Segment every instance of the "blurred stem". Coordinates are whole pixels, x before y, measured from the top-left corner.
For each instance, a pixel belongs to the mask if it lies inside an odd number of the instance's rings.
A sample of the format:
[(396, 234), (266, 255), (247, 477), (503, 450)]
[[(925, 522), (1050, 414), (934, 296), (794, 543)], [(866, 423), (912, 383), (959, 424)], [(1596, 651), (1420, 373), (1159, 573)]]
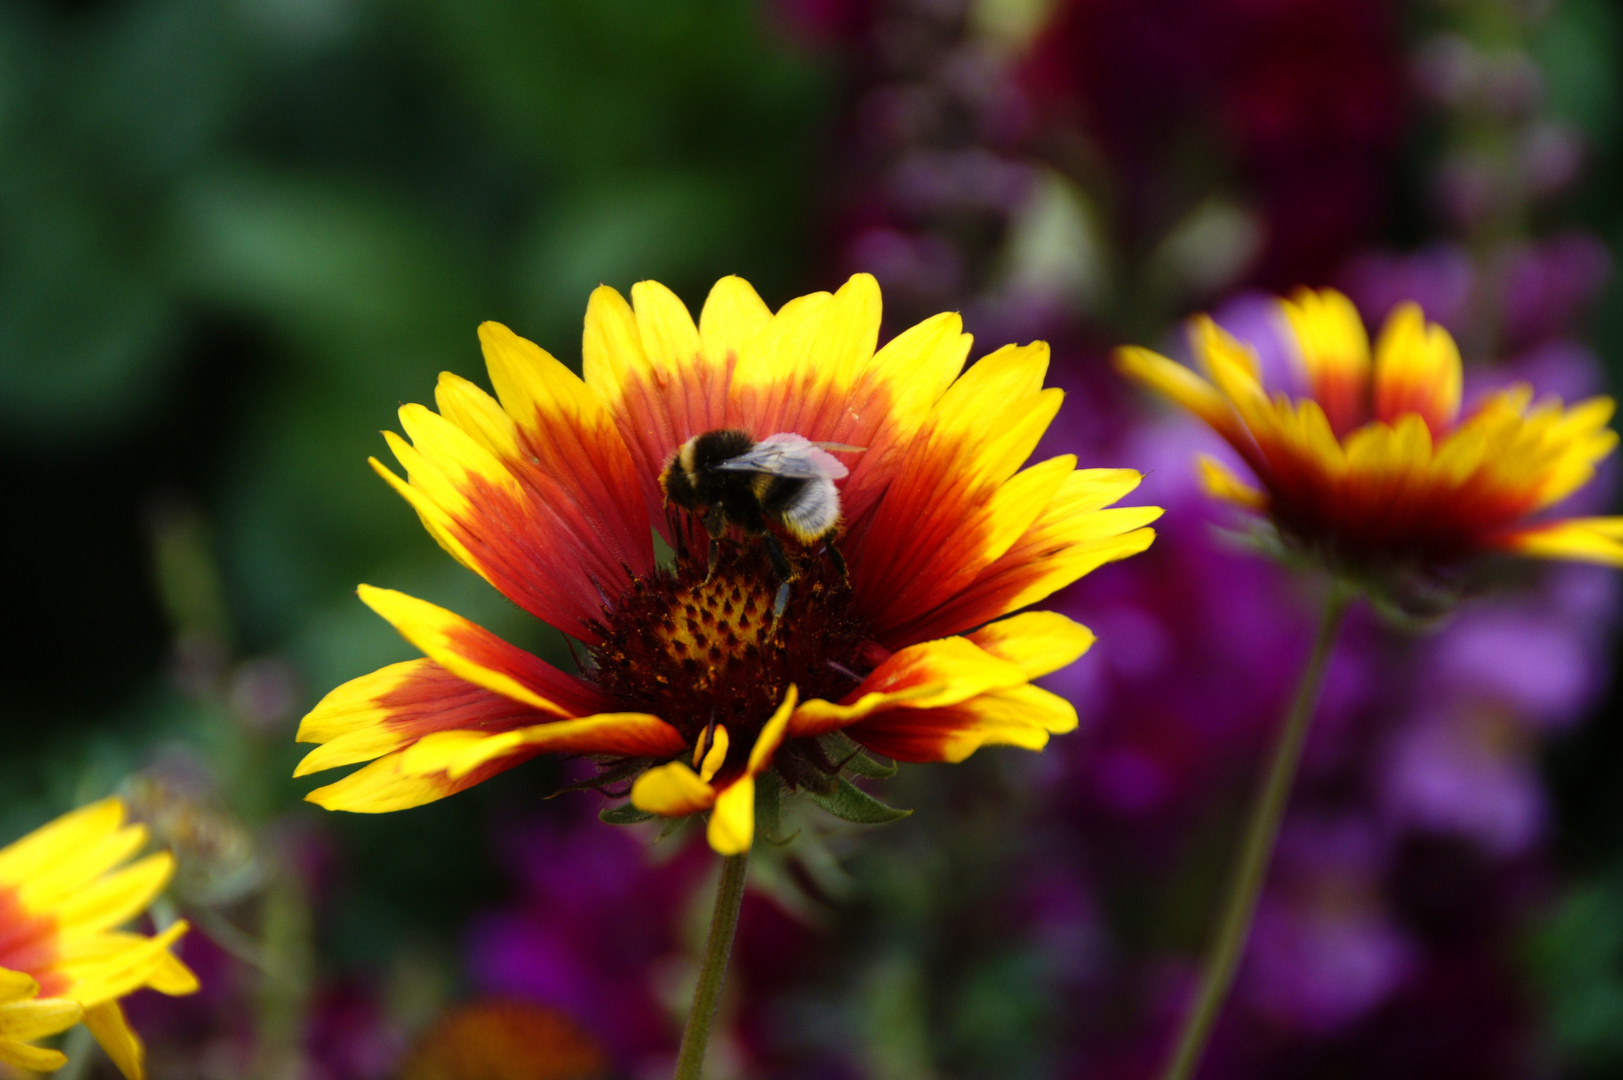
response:
[(68, 1058), (67, 1064), (51, 1075), (51, 1080), (79, 1080), (90, 1075), (92, 1067), (101, 1052), (87, 1027), (79, 1023), (70, 1029), (59, 1048)]
[(265, 965), (258, 989), (255, 1059), (250, 1073), (255, 1080), (297, 1080), (306, 1074), (303, 1046), (312, 968), (310, 910), (299, 874), (280, 856), (262, 900), (263, 928), (260, 955)]
[(276, 975), (275, 966), (267, 957), (265, 947), (250, 934), (235, 925), (211, 907), (199, 906), (189, 912), (210, 940), (228, 954), (266, 974)]
[(1348, 587), (1336, 582), (1328, 595), (1313, 648), (1274, 747), (1264, 784), (1253, 808), (1196, 1001), (1180, 1032), (1173, 1057), (1162, 1080), (1191, 1080), (1231, 988), (1248, 939), (1257, 906), (1333, 649), (1343, 620), (1355, 594)]
[(747, 874), (749, 852), (724, 858), (702, 969), (678, 1055), (674, 1080), (700, 1080), (704, 1058), (717, 1011), (722, 987), (741, 908)]

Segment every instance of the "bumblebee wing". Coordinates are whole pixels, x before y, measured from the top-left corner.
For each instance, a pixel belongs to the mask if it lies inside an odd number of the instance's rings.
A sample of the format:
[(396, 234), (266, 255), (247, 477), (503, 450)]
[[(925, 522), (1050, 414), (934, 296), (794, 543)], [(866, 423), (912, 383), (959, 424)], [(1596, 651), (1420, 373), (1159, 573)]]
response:
[(832, 480), (844, 478), (849, 474), (846, 466), (817, 444), (793, 433), (779, 433), (757, 442), (749, 451), (712, 465), (717, 470), (754, 472), (794, 479), (816, 480), (821, 479)]

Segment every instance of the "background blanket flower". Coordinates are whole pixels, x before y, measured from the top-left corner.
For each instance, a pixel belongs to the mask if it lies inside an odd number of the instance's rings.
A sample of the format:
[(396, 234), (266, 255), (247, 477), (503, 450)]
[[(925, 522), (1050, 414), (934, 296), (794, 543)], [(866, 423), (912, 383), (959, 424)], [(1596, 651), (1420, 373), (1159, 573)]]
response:
[(1539, 516), (1583, 487), (1618, 441), (1607, 425), (1615, 408), (1611, 398), (1599, 395), (1565, 408), (1557, 398), (1533, 403), (1531, 388), (1520, 384), (1488, 393), (1462, 414), (1462, 368), (1458, 349), (1446, 329), (1427, 322), (1416, 303), (1399, 304), (1388, 317), (1372, 350), (1357, 309), (1339, 292), (1303, 290), (1277, 307), (1306, 392), (1295, 396), (1265, 385), (1256, 352), (1204, 315), (1191, 323), (1190, 340), (1205, 376), (1145, 349), (1126, 346), (1116, 354), (1120, 369), (1193, 412), (1219, 433), (1250, 468), (1259, 486), (1249, 484), (1212, 456), (1201, 456), (1199, 471), (1209, 493), (1246, 510), (1267, 513), (1287, 540), (1302, 545), (1354, 577), (1408, 570), (1427, 572), (1494, 550), (1623, 566), (1623, 517), (1589, 517), (1549, 520)]
[(0, 850), (0, 1060), (33, 1071), (54, 1071), (68, 1060), (58, 1051), (31, 1046), (30, 1040), (61, 1031), (81, 1019), (129, 1080), (144, 1077), (144, 1052), (141, 1041), (125, 1021), (119, 999), (145, 986), (173, 996), (193, 993), (199, 986), (191, 972), (168, 950), (188, 927), (178, 921), (152, 937), (116, 929), (144, 912), (166, 885), (173, 871), (173, 858), (163, 851), (126, 864), (147, 842), (145, 827), (124, 824), (125, 809), (119, 799), (106, 799), (69, 813)]

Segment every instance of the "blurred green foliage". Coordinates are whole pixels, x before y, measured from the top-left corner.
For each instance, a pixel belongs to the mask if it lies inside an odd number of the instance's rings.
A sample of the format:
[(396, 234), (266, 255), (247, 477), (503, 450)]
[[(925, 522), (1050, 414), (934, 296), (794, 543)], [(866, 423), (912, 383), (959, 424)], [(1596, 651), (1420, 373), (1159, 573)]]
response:
[[(745, 270), (771, 295), (788, 291), (805, 244), (807, 187), (825, 95), (818, 71), (768, 34), (754, 5), (728, 0), (460, 4), (443, 0), (367, 4), (358, 0), (151, 0), (64, 8), (12, 3), (0, 8), (0, 442), (17, 458), (110, 454), (144, 426), (182, 421), (168, 405), (199, 368), (239, 369), (244, 378), (197, 407), (229, 415), (206, 472), (233, 609), (246, 640), (259, 646), (305, 638), (318, 685), (367, 667), (384, 646), (332, 610), (363, 577), (420, 577), (440, 561), (408, 512), (364, 466), (398, 402), (427, 399), (439, 369), (482, 377), (473, 331), (480, 319), (499, 318), (575, 363), (584, 299), (595, 284), (662, 278), (695, 303), (716, 275)], [(442, 598), (462, 585), (427, 583)]]
[[(412, 651), (352, 596), (360, 580), (406, 589), (456, 608), (523, 644), (555, 650), (504, 598), (442, 556), (406, 506), (366, 466), (400, 402), (429, 400), (440, 369), (484, 381), (474, 328), (496, 318), (577, 365), (584, 303), (594, 285), (660, 278), (696, 306), (715, 277), (744, 272), (775, 303), (798, 291), (811, 231), (812, 181), (830, 97), (828, 75), (776, 33), (748, 0), (230, 0), (110, 0), (72, 4), (0, 3), (0, 467), (20, 497), (0, 564), (17, 644), (0, 674), (0, 722), (17, 748), (0, 766), (7, 837), (72, 802), (109, 789), (167, 738), (204, 745), (227, 782), (251, 759), (266, 783), (229, 793), (254, 818), (293, 805), (312, 782), (287, 779), (297, 755), (287, 726), (266, 737), (213, 739), (233, 718), (165, 687), (158, 664), (189, 604), (154, 583), (146, 519), (155, 499), (178, 496), (204, 509), (231, 619), (219, 636), (242, 656), (274, 649), (298, 662), (305, 697)], [(491, 808), (548, 788), (545, 765), (427, 815), (337, 821), (349, 840), (333, 936), (340, 963), (376, 959), (413, 924), (452, 931), (446, 908), (463, 911), (498, 887), (474, 822)], [(170, 592), (215, 569), (172, 557), (157, 551)]]

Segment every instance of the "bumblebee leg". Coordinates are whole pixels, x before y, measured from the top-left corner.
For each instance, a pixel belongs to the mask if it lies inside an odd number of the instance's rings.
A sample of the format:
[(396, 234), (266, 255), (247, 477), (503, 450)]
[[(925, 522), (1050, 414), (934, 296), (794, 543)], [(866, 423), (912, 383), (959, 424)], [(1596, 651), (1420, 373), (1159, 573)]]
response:
[(704, 523), (708, 537), (707, 550), (707, 559), (708, 565), (705, 584), (711, 580), (716, 570), (720, 554), (720, 539), (726, 533), (727, 523), (726, 517), (719, 507), (711, 506), (704, 515)]
[(769, 627), (769, 634), (775, 633), (778, 623), (787, 607), (790, 591), (790, 584), (794, 577), (794, 571), (778, 539), (770, 531), (762, 532), (762, 538), (774, 571), (781, 582), (774, 598), (772, 618)]
[(769, 531), (765, 531), (761, 535), (774, 571), (779, 580), (786, 583), (794, 579), (795, 573), (777, 537)]
[(790, 594), (791, 586), (789, 581), (783, 581), (778, 588), (773, 605), (772, 616), (768, 633), (774, 634), (780, 619), (787, 607)]
[(826, 545), (826, 552), (830, 561), (844, 583), (849, 583), (849, 570), (843, 555), (833, 541), (829, 541)]

